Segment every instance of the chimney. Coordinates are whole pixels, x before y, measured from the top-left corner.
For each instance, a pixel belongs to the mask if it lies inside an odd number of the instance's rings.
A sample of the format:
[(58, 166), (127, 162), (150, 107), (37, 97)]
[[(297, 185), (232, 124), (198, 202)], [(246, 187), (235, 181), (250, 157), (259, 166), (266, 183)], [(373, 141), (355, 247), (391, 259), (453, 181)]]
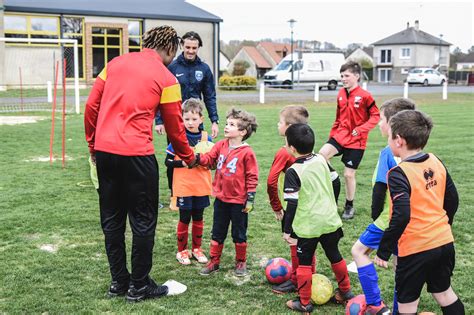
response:
[(419, 21), (417, 20), (415, 20), (415, 30), (418, 31), (419, 31)]
[(407, 24), (407, 30), (410, 26), (409, 22), (408, 21)]

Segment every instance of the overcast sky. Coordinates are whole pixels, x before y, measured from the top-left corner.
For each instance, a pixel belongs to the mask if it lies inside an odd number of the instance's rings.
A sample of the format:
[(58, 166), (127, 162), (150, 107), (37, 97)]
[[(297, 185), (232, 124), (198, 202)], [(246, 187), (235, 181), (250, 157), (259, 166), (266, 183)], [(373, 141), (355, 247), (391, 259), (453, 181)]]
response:
[(244, 40), (242, 39), (257, 40), (264, 38), (270, 38), (274, 39), (290, 37), (290, 29), (288, 20), (294, 18), (297, 22), (294, 27), (294, 38), (299, 39), (324, 41), (331, 42), (340, 48), (344, 48), (351, 43), (360, 43), (367, 45), (403, 30), (408, 22), (414, 27), (414, 20), (419, 20), (420, 29), (437, 37), (443, 33), (443, 39), (452, 44), (451, 51), (458, 45), (465, 53), (474, 44), (473, 23), (474, 8), (473, 1), (412, 1), (400, 0), (396, 2), (392, 1), (360, 1), (286, 0), (188, 0), (186, 1), (220, 17), (224, 20), (221, 24), (221, 39), (227, 42), (233, 39)]

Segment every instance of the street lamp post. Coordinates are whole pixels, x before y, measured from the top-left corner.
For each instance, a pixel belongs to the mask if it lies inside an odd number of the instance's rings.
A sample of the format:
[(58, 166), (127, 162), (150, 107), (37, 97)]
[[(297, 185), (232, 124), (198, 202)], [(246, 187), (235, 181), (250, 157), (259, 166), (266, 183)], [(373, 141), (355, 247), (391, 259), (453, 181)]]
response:
[(440, 68), (441, 64), (441, 46), (443, 34), (440, 34), (439, 37), (440, 41), (439, 39), (439, 55), (438, 64), (438, 68)]
[(291, 49), (291, 88), (293, 88), (294, 80), (294, 62), (293, 57), (294, 59), (293, 50), (293, 29), (294, 25), (296, 22), (296, 20), (292, 19), (291, 19), (287, 21), (290, 25), (291, 33), (290, 43)]

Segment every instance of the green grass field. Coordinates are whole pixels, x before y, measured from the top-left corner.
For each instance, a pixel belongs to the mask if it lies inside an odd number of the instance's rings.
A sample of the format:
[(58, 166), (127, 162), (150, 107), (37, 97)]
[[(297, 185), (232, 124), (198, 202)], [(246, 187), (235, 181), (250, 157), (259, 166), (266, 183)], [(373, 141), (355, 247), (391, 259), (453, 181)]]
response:
[[(219, 104), (219, 109), (222, 120), (231, 105), (240, 106), (256, 114), (259, 125), (258, 132), (248, 140), (256, 152), (260, 170), (260, 184), (257, 191), (256, 208), (250, 215), (248, 232), (250, 277), (244, 281), (238, 281), (232, 276), (234, 252), (230, 237), (226, 240), (220, 272), (208, 277), (197, 275), (200, 268), (196, 263), (187, 267), (180, 266), (175, 259), (176, 250), (175, 229), (179, 213), (165, 209), (160, 210), (154, 253), (154, 266), (150, 275), (159, 282), (174, 279), (187, 284), (188, 290), (185, 294), (136, 304), (126, 303), (123, 298), (109, 299), (105, 297), (110, 279), (99, 220), (98, 195), (89, 182), (88, 153), (84, 135), (82, 115), (68, 115), (67, 120), (67, 167), (63, 169), (59, 160), (53, 163), (35, 161), (41, 157), (48, 157), (49, 151), (50, 118), (31, 124), (0, 126), (1, 155), (0, 170), (0, 313), (48, 313), (52, 314), (83, 313), (243, 313), (290, 313), (284, 303), (295, 295), (273, 295), (261, 265), (270, 258), (282, 256), (289, 259), (289, 250), (281, 238), (280, 223), (275, 220), (266, 193), (266, 179), (274, 154), (283, 143), (276, 130), (279, 110), (291, 102), (283, 100), (277, 103), (262, 105)], [(474, 112), (473, 94), (451, 94), (449, 100), (444, 102), (437, 96), (421, 95), (414, 98), (420, 109), (432, 116), (435, 125), (427, 150), (438, 155), (447, 166), (457, 186), (460, 197), (460, 206), (453, 225), (456, 248), (456, 266), (453, 278), (453, 287), (465, 304), (467, 314), (474, 313), (474, 293), (469, 289), (473, 282), (473, 239), (472, 235), (474, 200), (472, 192), (474, 173), (472, 169)], [(357, 211), (355, 219), (344, 223), (345, 236), (340, 243), (341, 253), (350, 262), (350, 247), (370, 222), (371, 178), (379, 152), (386, 144), (377, 127), (370, 135), (369, 144), (357, 177), (358, 185), (355, 204)], [(324, 143), (335, 116), (335, 104), (331, 103), (306, 103), (311, 115), (310, 123), (317, 135), (316, 151)], [(164, 159), (165, 137), (155, 137), (155, 145), (160, 166), (160, 200), (166, 204), (168, 198), (165, 174)], [(379, 270), (380, 283), (384, 299), (391, 305), (393, 288), (393, 270)], [(337, 285), (327, 259), (319, 247), (317, 270)], [(329, 303), (315, 308), (315, 314), (344, 314), (344, 307)], [(419, 310), (442, 313), (426, 291), (422, 295)], [(212, 206), (205, 211), (204, 249), (208, 250), (212, 220)], [(354, 293), (362, 293), (356, 274), (350, 274)], [(59, 119), (58, 118), (55, 148), (57, 154), (61, 152)], [(334, 158), (333, 164), (342, 175), (342, 164)], [(127, 231), (127, 245), (130, 250), (131, 233)], [(389, 97), (379, 97), (375, 99), (380, 104)], [(46, 244), (54, 251), (43, 250)], [(344, 201), (344, 190), (339, 198)]]

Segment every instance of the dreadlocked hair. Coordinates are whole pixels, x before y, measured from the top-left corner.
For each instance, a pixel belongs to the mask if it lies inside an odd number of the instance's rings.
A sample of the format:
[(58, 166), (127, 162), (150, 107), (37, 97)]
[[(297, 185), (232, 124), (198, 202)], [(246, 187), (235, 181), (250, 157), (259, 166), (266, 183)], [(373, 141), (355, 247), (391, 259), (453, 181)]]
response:
[(176, 52), (179, 46), (179, 38), (175, 29), (170, 26), (165, 25), (157, 27), (151, 29), (144, 34), (142, 38), (143, 40), (143, 47), (156, 50), (158, 49), (162, 49), (168, 52)]

